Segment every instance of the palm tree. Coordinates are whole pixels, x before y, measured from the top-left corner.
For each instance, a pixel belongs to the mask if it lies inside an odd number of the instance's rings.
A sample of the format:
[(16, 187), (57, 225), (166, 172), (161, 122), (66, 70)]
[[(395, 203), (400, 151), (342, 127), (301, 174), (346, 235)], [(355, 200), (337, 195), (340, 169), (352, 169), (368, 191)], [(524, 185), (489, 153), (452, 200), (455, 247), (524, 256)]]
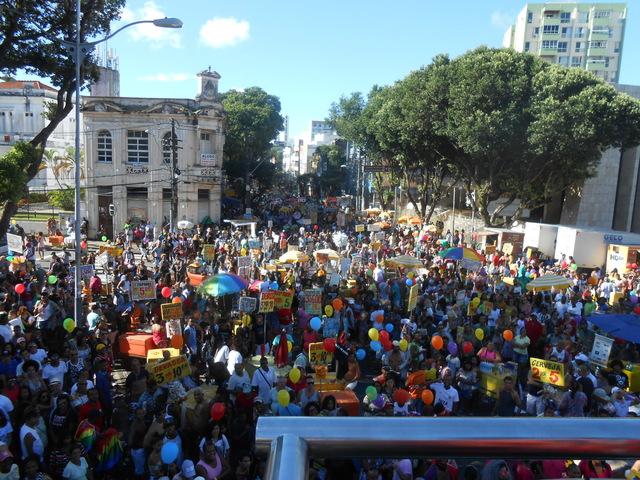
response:
[(61, 189), (65, 187), (61, 184), (61, 177), (64, 177), (74, 163), (68, 160), (68, 153), (63, 156), (56, 150), (49, 149), (44, 152), (43, 161), (39, 168), (40, 170), (49, 169), (51, 170), (58, 185)]

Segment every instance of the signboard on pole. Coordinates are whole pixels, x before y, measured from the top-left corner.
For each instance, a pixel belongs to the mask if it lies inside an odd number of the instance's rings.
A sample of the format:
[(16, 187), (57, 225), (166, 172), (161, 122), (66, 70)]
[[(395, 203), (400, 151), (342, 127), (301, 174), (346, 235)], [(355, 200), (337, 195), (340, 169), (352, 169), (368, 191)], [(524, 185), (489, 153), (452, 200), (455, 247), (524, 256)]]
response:
[(274, 307), (279, 309), (281, 308), (290, 309), (292, 304), (293, 296), (293, 291), (274, 291), (274, 297), (275, 302)]
[(305, 310), (309, 315), (316, 316), (322, 315), (322, 290), (318, 289), (312, 289), (308, 290), (305, 290)]
[(23, 253), (23, 240), (21, 236), (13, 234), (7, 233), (7, 244), (8, 250), (13, 252), (16, 255), (21, 256)]
[(108, 268), (109, 262), (109, 256), (108, 252), (105, 251), (96, 257), (95, 262), (96, 266), (98, 266), (104, 269)]
[(613, 339), (596, 334), (590, 355), (589, 360), (590, 362), (604, 367), (608, 367), (608, 361), (612, 346), (614, 342)]
[(167, 303), (161, 305), (162, 320), (166, 321), (169, 320), (174, 320), (182, 318), (183, 314), (183, 308), (182, 303)]
[(186, 376), (191, 374), (191, 369), (187, 359), (186, 355), (179, 355), (181, 356), (160, 363), (153, 366), (154, 377), (158, 386), (163, 385), (172, 381)]
[(325, 350), (322, 342), (318, 342), (309, 344), (309, 362), (311, 366), (327, 364), (332, 361), (332, 354)]
[(154, 282), (151, 280), (143, 280), (139, 281), (131, 281), (131, 296), (132, 300), (154, 300), (156, 297), (156, 291)]
[(530, 358), (530, 365), (532, 373), (532, 378), (537, 381), (561, 387), (565, 387), (564, 374), (564, 365), (559, 362), (554, 362), (542, 359), (534, 358)]
[[(81, 276), (84, 278), (92, 277), (95, 273), (93, 265), (82, 265), (81, 268)], [(75, 277), (75, 267), (70, 267), (70, 273), (71, 277)]]
[[(337, 337), (338, 333), (340, 321), (339, 317), (331, 316), (333, 317), (325, 317), (323, 323), (322, 331), (323, 337), (327, 338), (332, 337)], [(334, 315), (339, 314), (339, 312), (334, 312)]]
[(206, 261), (211, 261), (215, 260), (215, 245), (209, 244), (204, 244), (202, 248), (202, 258)]
[(411, 311), (416, 308), (419, 292), (419, 285), (415, 284), (410, 287), (409, 296), (407, 307), (409, 311)]
[(251, 297), (241, 297), (239, 300), (239, 310), (246, 314), (249, 314), (254, 312), (256, 308), (257, 304), (257, 298)]
[(265, 292), (261, 293), (260, 298), (260, 302), (259, 313), (267, 313), (272, 312), (275, 307), (275, 291), (271, 291), (269, 292)]

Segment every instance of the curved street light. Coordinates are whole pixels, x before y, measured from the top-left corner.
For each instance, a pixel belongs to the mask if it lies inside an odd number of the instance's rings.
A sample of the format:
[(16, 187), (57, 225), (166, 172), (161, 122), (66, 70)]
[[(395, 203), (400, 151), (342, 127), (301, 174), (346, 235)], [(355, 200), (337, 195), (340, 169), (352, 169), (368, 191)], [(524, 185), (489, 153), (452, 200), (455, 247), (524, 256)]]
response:
[(78, 327), (82, 319), (82, 298), (81, 243), (80, 218), (81, 214), (80, 201), (80, 192), (81, 188), (80, 177), (80, 93), (82, 81), (81, 76), (81, 63), (85, 56), (90, 53), (94, 46), (109, 40), (123, 30), (132, 26), (145, 23), (149, 23), (161, 28), (181, 28), (184, 23), (178, 18), (166, 18), (151, 20), (136, 21), (123, 26), (109, 35), (96, 41), (80, 42), (81, 10), (81, 0), (76, 1), (76, 41), (59, 41), (67, 49), (75, 64), (76, 73), (75, 112), (75, 210), (75, 243), (74, 308), (74, 319)]

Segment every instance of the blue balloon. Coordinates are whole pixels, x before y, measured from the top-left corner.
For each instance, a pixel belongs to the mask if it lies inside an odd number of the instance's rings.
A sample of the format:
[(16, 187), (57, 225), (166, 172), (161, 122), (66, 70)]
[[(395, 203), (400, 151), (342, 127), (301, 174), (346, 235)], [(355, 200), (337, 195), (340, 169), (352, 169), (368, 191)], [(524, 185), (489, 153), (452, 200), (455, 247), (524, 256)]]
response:
[(405, 283), (406, 283), (407, 286), (411, 287), (413, 284), (412, 279), (407, 279)]
[(310, 324), (312, 329), (314, 330), (318, 330), (321, 328), (322, 324), (321, 319), (317, 317), (315, 317), (311, 319)]
[(358, 349), (356, 353), (356, 356), (357, 360), (362, 360), (365, 358), (366, 354), (366, 352), (362, 349)]
[(280, 341), (280, 335), (276, 335), (273, 340), (273, 345), (275, 346), (279, 345)]
[(390, 333), (394, 330), (394, 325), (391, 323), (387, 323), (385, 327), (386, 331)]
[(13, 256), (14, 252), (10, 250), (9, 249), (7, 253), (8, 255), (9, 256)]
[(273, 290), (278, 290), (279, 288), (279, 286), (277, 282), (273, 282), (272, 284), (271, 282), (270, 289)]
[(381, 343), (378, 341), (373, 341), (373, 339), (370, 343), (370, 346), (373, 351), (378, 352), (382, 347)]
[(288, 334), (286, 336), (288, 340), (289, 341), (293, 343), (294, 343), (294, 341), (292, 335)]
[(168, 442), (163, 445), (161, 452), (161, 457), (162, 461), (166, 464), (170, 464), (174, 462), (177, 458), (179, 453), (179, 448), (177, 444), (172, 442)]
[(383, 330), (384, 329), (384, 325), (385, 324), (376, 322), (372, 325), (374, 325), (374, 329), (375, 328), (379, 331)]

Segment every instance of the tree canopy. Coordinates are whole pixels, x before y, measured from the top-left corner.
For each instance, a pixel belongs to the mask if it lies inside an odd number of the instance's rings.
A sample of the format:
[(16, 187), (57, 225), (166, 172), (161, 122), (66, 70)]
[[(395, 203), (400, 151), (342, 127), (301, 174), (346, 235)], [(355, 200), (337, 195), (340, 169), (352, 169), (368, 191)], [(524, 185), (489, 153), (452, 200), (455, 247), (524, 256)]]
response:
[[(35, 74), (50, 81), (58, 90), (56, 101), (51, 107), (47, 116), (48, 123), (29, 143), (37, 149), (38, 158), (34, 160), (26, 150), (16, 146), (11, 161), (18, 161), (17, 156), (28, 155), (18, 163), (25, 173), (15, 178), (20, 180), (13, 183), (19, 197), (26, 195), (27, 183), (37, 175), (48, 139), (57, 126), (73, 110), (73, 97), (76, 85), (75, 67), (72, 59), (59, 40), (76, 41), (76, 3), (68, 0), (5, 0), (0, 6), (0, 75), (13, 75), (20, 70)], [(112, 21), (118, 19), (126, 0), (82, 0), (79, 39), (84, 42), (90, 39), (107, 35)], [(3, 210), (0, 219), (0, 235), (4, 235), (11, 217), (18, 208), (14, 196), (0, 195)], [(88, 56), (82, 63), (81, 82), (97, 78), (97, 70), (92, 57)]]
[[(525, 208), (534, 209), (549, 203), (556, 195), (594, 175), (603, 151), (611, 147), (627, 148), (640, 144), (640, 102), (618, 91), (586, 71), (549, 64), (535, 55), (510, 50), (481, 47), (452, 60), (445, 55), (437, 56), (432, 63), (388, 87), (373, 89), (364, 105), (356, 101), (362, 97), (357, 94), (342, 99), (330, 109), (328, 121), (346, 139), (364, 144), (371, 162), (388, 166), (390, 182), (403, 185), (417, 212), (427, 219), (435, 204), (451, 184), (460, 183), (470, 192), (476, 191), (472, 206), (488, 225), (497, 225), (505, 207), (518, 200), (519, 206), (506, 225), (519, 218)], [(508, 199), (502, 206), (490, 212), (489, 203), (499, 199)]]

